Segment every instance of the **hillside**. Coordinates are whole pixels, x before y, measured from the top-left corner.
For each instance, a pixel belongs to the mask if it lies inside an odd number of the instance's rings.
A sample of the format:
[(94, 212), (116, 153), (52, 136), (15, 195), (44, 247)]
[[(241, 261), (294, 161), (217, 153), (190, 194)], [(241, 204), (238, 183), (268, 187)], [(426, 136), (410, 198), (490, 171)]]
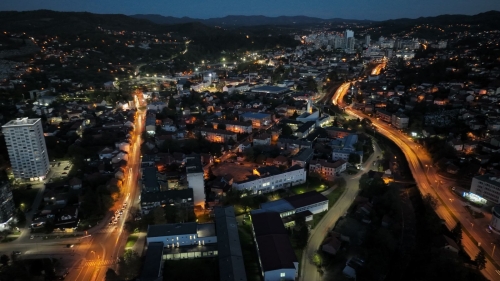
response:
[(297, 25), (318, 24), (331, 23), (335, 24), (347, 22), (348, 23), (367, 23), (373, 21), (359, 20), (341, 19), (339, 18), (325, 19), (303, 16), (288, 16), (270, 17), (258, 15), (251, 16), (237, 15), (231, 15), (218, 18), (200, 19), (185, 17), (179, 18), (168, 16), (163, 16), (155, 14), (138, 14), (130, 16), (135, 18), (149, 20), (158, 24), (175, 24), (193, 22), (199, 22), (209, 26), (235, 27), (246, 26), (275, 25)]
[(424, 38), (446, 38), (456, 36), (455, 32), (479, 32), (487, 30), (496, 30), (500, 29), (500, 11), (491, 11), (470, 16), (466, 15), (442, 15), (434, 17), (422, 17), (414, 19), (404, 18), (384, 21), (375, 23), (371, 26), (372, 30), (370, 34), (375, 37), (379, 35), (387, 36), (394, 35), (402, 36), (406, 34), (411, 37)]
[(82, 32), (94, 30), (99, 26), (106, 29), (116, 30), (160, 32), (165, 28), (146, 20), (137, 19), (123, 15), (115, 14), (108, 15), (102, 14), (95, 14), (84, 12), (58, 12), (46, 10), (36, 10), (38, 11), (16, 12), (0, 12), (0, 25), (3, 31), (16, 32), (26, 32), (35, 35), (70, 35)]

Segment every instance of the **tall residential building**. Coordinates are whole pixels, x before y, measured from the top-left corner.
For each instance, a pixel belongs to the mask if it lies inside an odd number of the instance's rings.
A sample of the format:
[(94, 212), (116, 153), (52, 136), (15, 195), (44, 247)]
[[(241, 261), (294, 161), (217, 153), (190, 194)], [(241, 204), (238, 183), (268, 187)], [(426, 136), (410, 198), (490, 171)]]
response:
[(41, 121), (41, 119), (18, 118), (7, 123), (1, 128), (4, 135), (13, 172), (16, 179), (43, 180), (49, 171), (50, 167)]
[(367, 47), (369, 47), (371, 42), (371, 38), (370, 35), (366, 35), (365, 38), (365, 43)]

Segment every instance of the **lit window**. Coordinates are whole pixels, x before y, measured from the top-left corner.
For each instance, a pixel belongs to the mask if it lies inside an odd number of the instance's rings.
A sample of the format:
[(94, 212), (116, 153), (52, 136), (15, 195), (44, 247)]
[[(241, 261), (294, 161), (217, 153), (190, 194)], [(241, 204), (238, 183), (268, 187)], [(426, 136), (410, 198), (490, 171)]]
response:
[(285, 273), (283, 271), (281, 274), (280, 272), (280, 277), (283, 277), (281, 278), (285, 277)]

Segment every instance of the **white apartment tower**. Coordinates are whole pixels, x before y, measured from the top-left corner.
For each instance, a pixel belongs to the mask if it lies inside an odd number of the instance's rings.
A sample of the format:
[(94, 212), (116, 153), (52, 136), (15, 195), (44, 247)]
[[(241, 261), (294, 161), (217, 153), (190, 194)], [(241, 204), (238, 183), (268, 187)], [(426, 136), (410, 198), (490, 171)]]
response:
[(18, 118), (9, 122), (2, 126), (2, 131), (5, 136), (5, 140), (13, 172), (16, 179), (43, 180), (47, 174), (50, 168), (49, 160), (45, 143), (41, 119)]

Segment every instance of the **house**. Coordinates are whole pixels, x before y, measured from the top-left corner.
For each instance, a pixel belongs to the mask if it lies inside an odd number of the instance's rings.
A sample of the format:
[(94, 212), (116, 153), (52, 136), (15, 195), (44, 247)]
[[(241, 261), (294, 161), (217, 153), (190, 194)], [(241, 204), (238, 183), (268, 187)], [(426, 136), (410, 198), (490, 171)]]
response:
[(314, 149), (308, 148), (302, 148), (292, 159), (292, 166), (298, 165), (305, 168), (306, 166), (312, 158), (314, 154)]
[(280, 155), (273, 159), (273, 164), (277, 166), (288, 166), (288, 158), (282, 155)]
[(299, 263), (290, 242), (288, 233), (283, 224), (280, 215), (274, 212), (264, 212), (251, 215), (253, 233), (262, 274), (264, 281), (272, 281), (295, 280), (298, 276)]
[(341, 246), (341, 241), (337, 239), (338, 238), (331, 236), (333, 237), (327, 237), (323, 243), (321, 247), (322, 251), (323, 251), (332, 255), (336, 255), (336, 253), (340, 250)]
[(343, 138), (350, 134), (352, 134), (356, 132), (354, 131), (332, 126), (333, 127), (330, 127), (324, 128), (330, 138)]
[(460, 251), (460, 247), (458, 245), (454, 240), (449, 237), (445, 235), (443, 235), (442, 238), (443, 249), (445, 249), (452, 252), (457, 253)]
[(338, 160), (334, 162), (329, 162), (325, 159), (318, 159), (316, 160), (312, 160), (310, 161), (309, 172), (313, 172), (328, 177), (333, 177), (345, 171), (347, 166), (347, 162), (344, 160)]
[(460, 140), (455, 139), (448, 142), (456, 151), (462, 151), (464, 147), (464, 145), (462, 141)]
[(82, 180), (78, 179), (80, 178), (73, 177), (69, 182), (69, 186), (73, 189), (80, 189), (82, 186)]
[(249, 121), (245, 122), (230, 120), (214, 120), (216, 121), (212, 121), (212, 124), (214, 129), (218, 129), (220, 124), (225, 126), (225, 130), (230, 131), (236, 133), (252, 133), (252, 122)]
[(271, 137), (269, 134), (265, 133), (259, 135), (254, 137), (253, 140), (253, 144), (254, 146), (269, 145), (271, 144)]
[(225, 143), (231, 140), (235, 142), (237, 141), (237, 134), (233, 132), (225, 130), (206, 128), (199, 128), (198, 131), (201, 135), (202, 137), (211, 142), (220, 143)]
[(272, 121), (272, 117), (271, 114), (264, 113), (258, 112), (247, 112), (245, 113), (240, 115), (240, 118), (244, 121), (251, 121), (252, 123), (253, 128), (258, 128), (270, 125)]

